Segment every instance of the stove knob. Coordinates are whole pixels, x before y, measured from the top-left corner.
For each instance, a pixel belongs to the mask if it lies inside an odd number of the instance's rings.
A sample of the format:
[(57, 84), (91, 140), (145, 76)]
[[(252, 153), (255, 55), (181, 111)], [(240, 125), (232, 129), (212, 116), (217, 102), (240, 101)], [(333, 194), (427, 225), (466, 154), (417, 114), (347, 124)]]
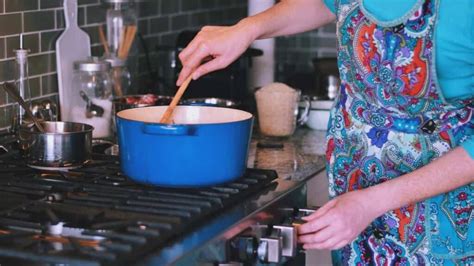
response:
[(256, 257), (257, 251), (257, 247), (258, 243), (256, 238), (252, 236), (240, 236), (233, 239), (230, 243), (231, 255), (234, 260), (241, 261), (253, 261)]
[(266, 236), (260, 238), (258, 247), (257, 252), (259, 260), (263, 263), (280, 263), (282, 256), (282, 244), (283, 240), (282, 239), (280, 230), (275, 228), (271, 230), (270, 235)]
[(302, 208), (301, 207), (298, 211), (299, 216), (302, 217), (308, 216), (312, 214), (317, 211), (320, 207), (318, 206), (314, 207)]
[(279, 225), (277, 226), (273, 226), (273, 228), (280, 230), (282, 239), (282, 255), (286, 257), (292, 257), (296, 256), (297, 250), (297, 230), (294, 226), (290, 225)]

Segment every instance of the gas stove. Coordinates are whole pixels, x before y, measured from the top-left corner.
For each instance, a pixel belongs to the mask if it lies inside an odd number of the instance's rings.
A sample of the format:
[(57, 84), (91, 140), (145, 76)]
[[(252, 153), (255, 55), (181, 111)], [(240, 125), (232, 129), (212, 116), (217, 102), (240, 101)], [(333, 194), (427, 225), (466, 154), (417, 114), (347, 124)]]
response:
[(189, 232), (216, 214), (244, 199), (271, 186), (272, 181), (277, 177), (275, 171), (267, 170), (249, 169), (243, 177), (231, 183), (206, 188), (186, 189), (160, 188), (136, 184), (130, 181), (121, 172), (116, 158), (103, 156), (82, 168), (65, 172), (58, 171), (54, 172), (38, 171), (25, 167), (15, 155), (0, 160), (0, 195), (3, 199), (0, 204), (0, 258), (12, 260), (33, 260), (37, 262), (58, 263), (103, 264), (130, 263)]
[(289, 261), (295, 260), (296, 265), (300, 265), (300, 250), (296, 243), (296, 226), (310, 210), (306, 209), (306, 194), (304, 180), (297, 181), (280, 178), (275, 170), (248, 168), (244, 176), (230, 183), (210, 187), (182, 189), (157, 187), (134, 183), (121, 173), (118, 157), (95, 153), (92, 161), (81, 168), (67, 171), (45, 171), (28, 168), (17, 152), (8, 152), (0, 155), (0, 243), (0, 263), (12, 264), (61, 265), (68, 264), (95, 265), (264, 265), (269, 263), (290, 265)]

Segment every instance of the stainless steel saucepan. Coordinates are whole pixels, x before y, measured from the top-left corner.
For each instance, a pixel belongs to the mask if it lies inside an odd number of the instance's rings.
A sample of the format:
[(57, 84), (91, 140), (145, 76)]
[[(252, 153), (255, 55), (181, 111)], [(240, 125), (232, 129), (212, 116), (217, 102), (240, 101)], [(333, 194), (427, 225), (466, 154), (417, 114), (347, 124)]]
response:
[(91, 159), (92, 149), (92, 135), (93, 127), (87, 124), (67, 122), (41, 122), (45, 132), (39, 132), (36, 127), (29, 125), (20, 127), (18, 134), (20, 147), (26, 160), (28, 166), (39, 169), (50, 170), (73, 169), (81, 166), (86, 163)]

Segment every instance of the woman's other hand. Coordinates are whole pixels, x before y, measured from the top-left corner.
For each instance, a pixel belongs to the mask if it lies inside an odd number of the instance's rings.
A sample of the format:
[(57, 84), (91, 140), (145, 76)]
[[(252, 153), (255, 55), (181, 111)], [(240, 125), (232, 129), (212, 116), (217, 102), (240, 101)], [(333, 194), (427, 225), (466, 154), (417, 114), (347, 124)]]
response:
[(298, 231), (299, 237), (298, 241), (303, 244), (304, 249), (327, 249), (332, 250), (339, 249), (350, 243), (378, 216), (371, 204), (377, 203), (375, 199), (369, 197), (367, 191), (363, 190), (358, 191), (352, 191), (335, 198), (327, 203), (311, 215), (303, 218), (307, 222), (299, 227)]
[(225, 68), (238, 58), (250, 45), (254, 40), (251, 33), (251, 26), (242, 22), (232, 26), (209, 26), (203, 27), (197, 35), (179, 55), (181, 61), (183, 66), (177, 81), (178, 87), (194, 70), (193, 79), (197, 79), (201, 76), (213, 71)]

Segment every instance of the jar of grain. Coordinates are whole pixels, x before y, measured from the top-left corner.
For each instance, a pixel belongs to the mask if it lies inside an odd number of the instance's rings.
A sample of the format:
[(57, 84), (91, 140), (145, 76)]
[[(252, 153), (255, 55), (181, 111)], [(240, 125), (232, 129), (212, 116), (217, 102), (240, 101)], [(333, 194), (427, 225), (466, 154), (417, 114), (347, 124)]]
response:
[(255, 95), (257, 107), (260, 132), (264, 135), (278, 137), (284, 137), (292, 135), (295, 131), (297, 119), (298, 105), (300, 95), (300, 91), (294, 89), (283, 83), (272, 83), (261, 88), (255, 92)]

